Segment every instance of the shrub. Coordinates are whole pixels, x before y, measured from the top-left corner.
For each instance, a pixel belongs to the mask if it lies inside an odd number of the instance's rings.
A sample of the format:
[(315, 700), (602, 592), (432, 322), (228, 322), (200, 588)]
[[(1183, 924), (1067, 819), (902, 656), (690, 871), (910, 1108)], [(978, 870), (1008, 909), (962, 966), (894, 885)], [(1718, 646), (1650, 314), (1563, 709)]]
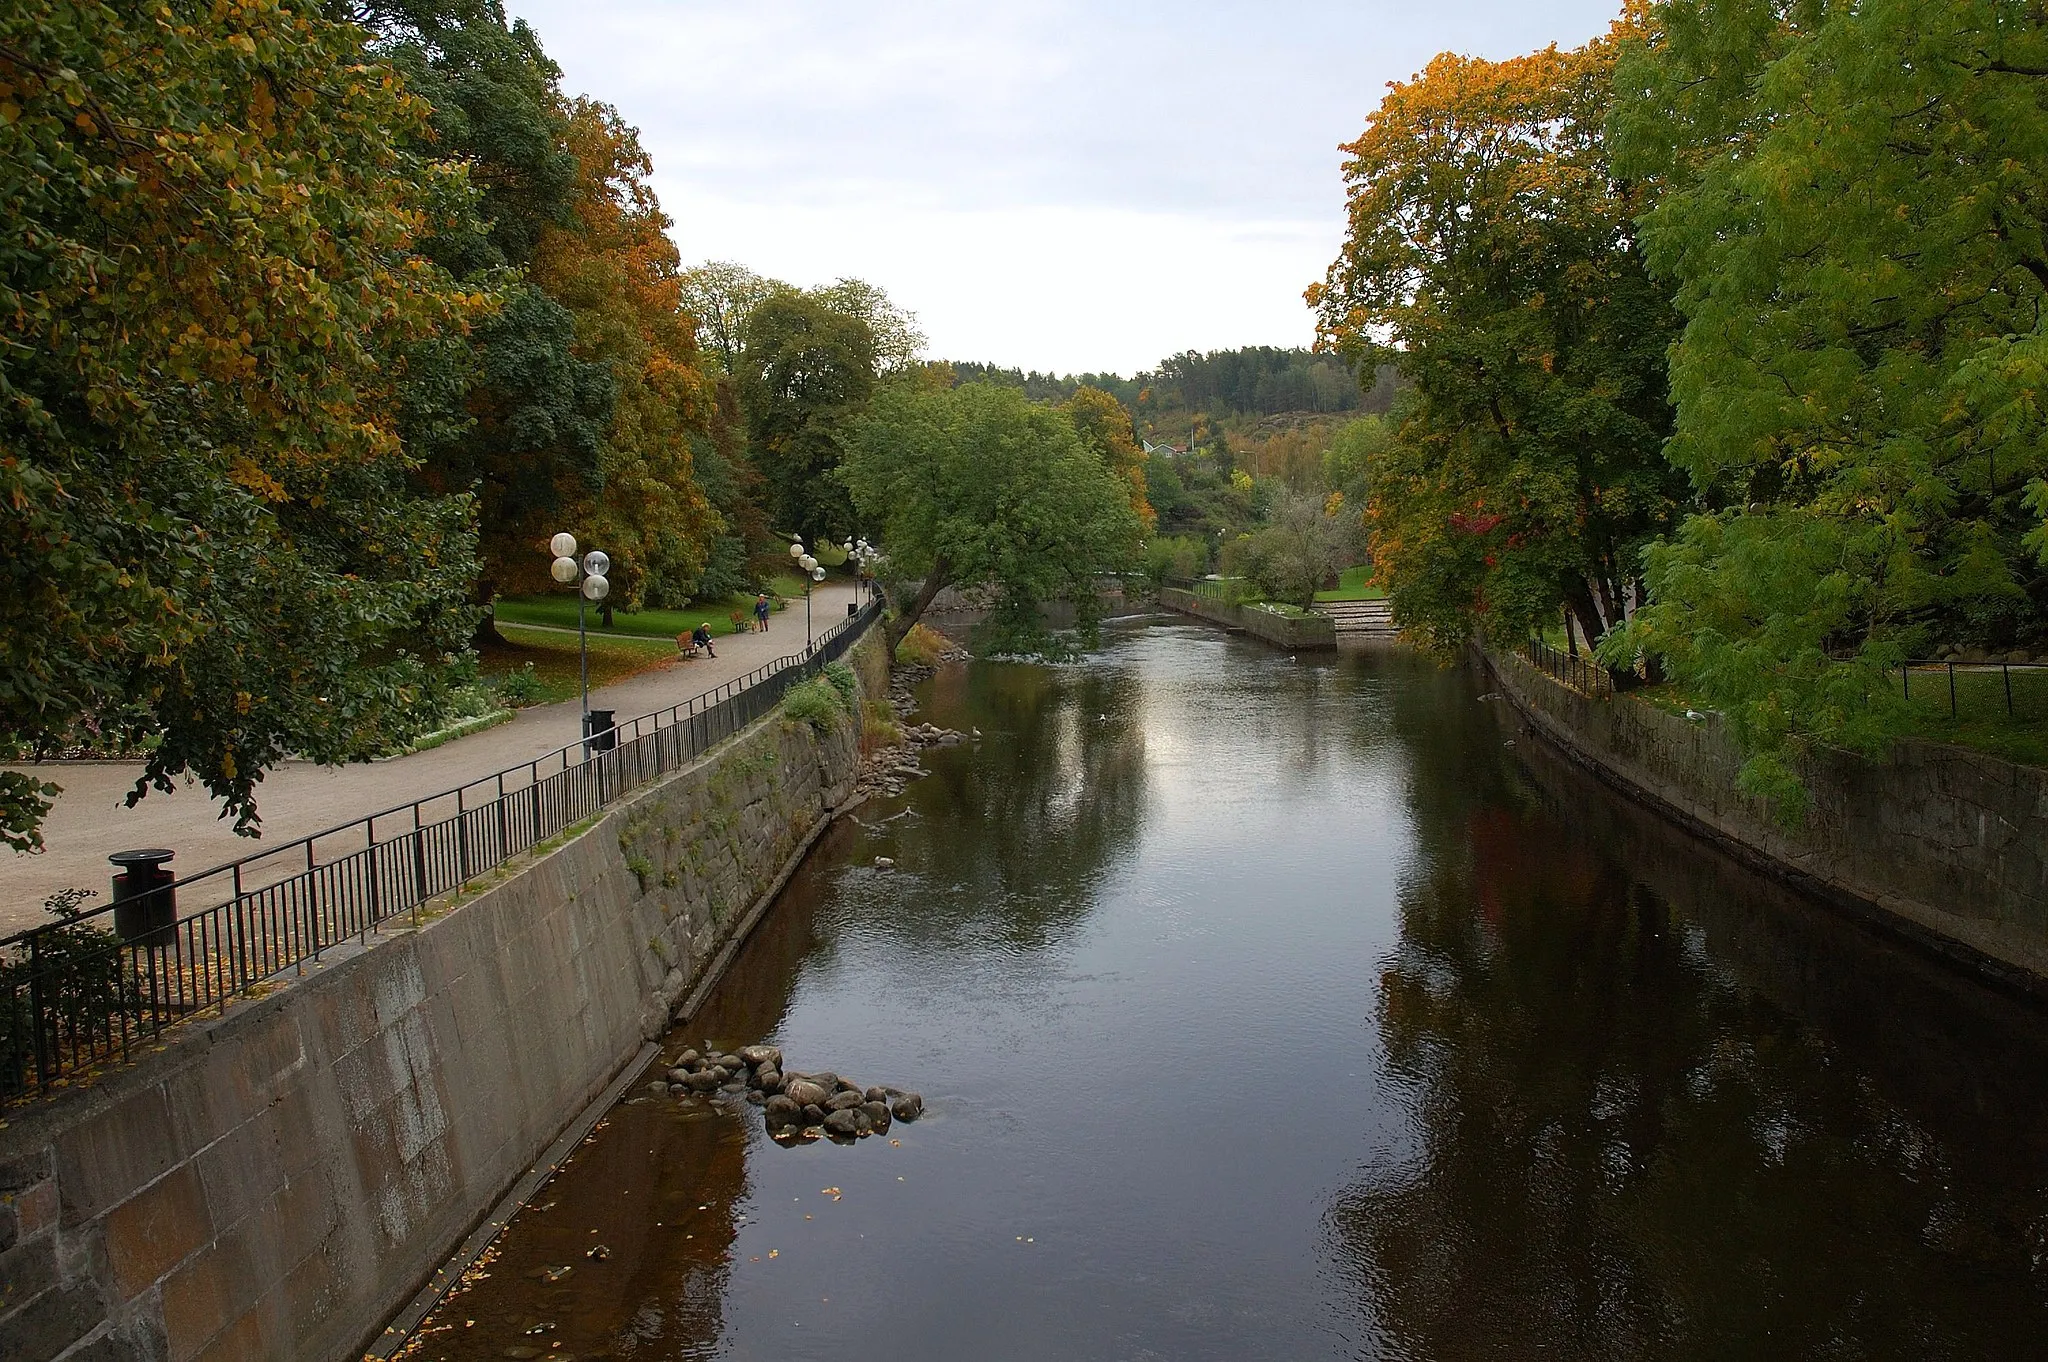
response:
[(950, 645), (942, 635), (920, 623), (914, 626), (899, 644), (896, 651), (896, 660), (899, 664), (914, 666), (935, 666), (950, 650)]
[(535, 672), (534, 664), (529, 661), (521, 669), (498, 676), (492, 683), (500, 702), (507, 708), (520, 708), (542, 703), (546, 698), (546, 688)]
[(1142, 552), (1141, 573), (1156, 586), (1169, 579), (1191, 579), (1200, 575), (1207, 566), (1207, 545), (1204, 539), (1194, 536), (1156, 536), (1145, 545)]
[(824, 679), (837, 690), (847, 708), (851, 713), (858, 684), (856, 675), (850, 666), (842, 661), (835, 661), (826, 665), (823, 671)]
[(782, 703), (786, 717), (806, 723), (822, 735), (836, 727), (841, 716), (846, 713), (846, 705), (837, 688), (824, 678), (812, 678), (791, 687), (785, 694)]
[[(26, 1088), (28, 1066), (34, 1062), (39, 1031), (45, 1051), (53, 1054), (75, 1044), (91, 1044), (121, 1034), (140, 1006), (124, 973), (118, 940), (112, 933), (78, 920), (95, 891), (75, 888), (49, 897), (43, 906), (64, 924), (40, 935), (33, 963), (24, 948), (0, 954), (0, 1097), (16, 1096)], [(39, 1007), (31, 1007), (31, 976), (41, 975), (37, 988)]]

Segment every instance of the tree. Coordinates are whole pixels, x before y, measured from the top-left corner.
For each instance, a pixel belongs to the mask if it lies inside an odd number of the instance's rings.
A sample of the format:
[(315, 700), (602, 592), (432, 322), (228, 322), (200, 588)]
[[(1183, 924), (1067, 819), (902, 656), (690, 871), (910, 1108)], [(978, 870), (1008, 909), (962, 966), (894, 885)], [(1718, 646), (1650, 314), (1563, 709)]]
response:
[(683, 309), (696, 321), (699, 344), (726, 374), (739, 375), (746, 320), (763, 301), (790, 286), (757, 274), (736, 262), (710, 261), (686, 271), (682, 280)]
[(498, 291), (503, 307), (465, 336), (445, 337), (411, 357), (403, 436), (422, 464), (421, 482), (433, 491), (473, 493), (479, 510), (482, 568), (473, 590), (479, 604), (503, 592), (546, 587), (546, 538), (595, 501), (605, 484), (606, 439), (617, 414), (618, 380), (610, 365), (578, 353), (578, 318), (530, 276), (546, 234), (577, 231), (579, 202), (588, 204), (569, 139), (569, 105), (559, 91), (560, 72), (524, 21), (509, 21), (500, 0), (383, 0), (364, 9), (385, 60), (435, 104), (430, 123), (413, 131), (418, 152), (459, 161), (483, 190), (479, 215), (449, 216), (422, 239), (421, 250), (466, 283)]
[(1648, 278), (1635, 237), (1642, 190), (1613, 176), (1603, 136), (1617, 40), (1609, 36), (1569, 53), (1551, 49), (1501, 63), (1441, 54), (1414, 80), (1393, 87), (1348, 152), (1349, 230), (1342, 254), (1310, 294), (1323, 343), (1361, 361), (1395, 363), (1410, 386), (1396, 401), (1397, 445), (1374, 476), (1367, 515), (1374, 559), (1399, 621), (1411, 635), (1440, 648), (1459, 647), (1479, 623), (1508, 638), (1568, 615), (1589, 642), (1620, 622), (1638, 593), (1641, 548), (1669, 524), (1683, 486), (1659, 452), (1669, 424), (1663, 352), (1677, 324), (1664, 290)]
[[(398, 388), (420, 348), (471, 323), (492, 301), (413, 253), (416, 241), (470, 201), (463, 172), (418, 154), (429, 111), (367, 51), (363, 30), (291, 0), (173, 9), (26, 1), (0, 12), (0, 204), (10, 228), (0, 267), (0, 535), (0, 735), (34, 749), (156, 740), (131, 800), (190, 772), (253, 834), (261, 774), (288, 751), (332, 761), (367, 754), (381, 718), (419, 704), (470, 627), (462, 599), (475, 566), (467, 500), (413, 492), (398, 429)], [(0, 776), (0, 842), (31, 848), (54, 786)]]
[(537, 244), (531, 279), (575, 318), (574, 358), (605, 366), (615, 398), (597, 457), (598, 481), (564, 490), (559, 517), (613, 559), (613, 594), (605, 604), (634, 610), (650, 599), (671, 607), (686, 604), (708, 561), (716, 516), (692, 475), (692, 438), (708, 430), (709, 386), (697, 367), (693, 320), (681, 311), (679, 258), (666, 232), (670, 224), (646, 179), (653, 168), (636, 134), (610, 106), (579, 99), (569, 109), (565, 137), (579, 170), (572, 206), (573, 226), (547, 228)]
[(747, 421), (750, 457), (762, 481), (767, 512), (775, 529), (807, 539), (845, 539), (856, 527), (846, 486), (835, 477), (848, 428), (864, 408), (876, 383), (874, 340), (866, 323), (855, 315), (835, 309), (818, 296), (786, 288), (771, 295), (749, 313), (741, 327), (743, 366), (738, 383), (741, 408)]
[(1077, 607), (1084, 637), (1093, 629), (1097, 577), (1134, 561), (1141, 530), (1127, 488), (1083, 442), (1064, 413), (1032, 404), (1017, 389), (977, 383), (951, 388), (897, 382), (883, 387), (851, 431), (842, 474), (866, 523), (880, 527), (880, 541), (897, 576), (923, 580), (916, 597), (898, 604), (891, 645), (916, 623), (940, 589), (954, 583), (994, 585), (1001, 599), (987, 639), (1016, 651), (1045, 646), (1048, 639), (1037, 610), (1042, 601), (1065, 600)]
[(1068, 400), (1063, 408), (1079, 435), (1116, 478), (1127, 487), (1132, 509), (1138, 515), (1145, 534), (1150, 534), (1158, 519), (1147, 499), (1146, 454), (1138, 443), (1128, 411), (1114, 396), (1100, 389), (1083, 384)]
[(1315, 593), (1347, 563), (1353, 538), (1337, 516), (1342, 497), (1326, 498), (1282, 488), (1274, 500), (1267, 525), (1254, 535), (1247, 554), (1250, 574), (1271, 597), (1306, 609), (1313, 603)]
[(2038, 6), (2015, 0), (1882, 0), (1832, 7), (1676, 0), (1654, 8), (1652, 29), (1630, 43), (1614, 125), (1625, 169), (1662, 189), (1642, 228), (1651, 263), (1674, 282), (1686, 326), (1670, 358), (1677, 417), (1669, 457), (1690, 475), (1703, 509), (1649, 559), (1651, 606), (1613, 650), (1657, 652), (1704, 702), (1725, 711), (1750, 754), (1745, 787), (1798, 802), (1794, 756), (1814, 740), (1874, 751), (1905, 721), (1891, 667), (1942, 646), (2048, 647), (2048, 533), (2048, 440), (2040, 400), (2048, 358), (2041, 304), (2048, 289), (2048, 204), (2039, 169), (2048, 162), (2048, 30)]
[(918, 363), (927, 339), (918, 328), (916, 315), (897, 306), (880, 287), (856, 278), (841, 278), (831, 285), (814, 290), (813, 295), (830, 309), (860, 320), (870, 331), (877, 373), (881, 376), (900, 374)]

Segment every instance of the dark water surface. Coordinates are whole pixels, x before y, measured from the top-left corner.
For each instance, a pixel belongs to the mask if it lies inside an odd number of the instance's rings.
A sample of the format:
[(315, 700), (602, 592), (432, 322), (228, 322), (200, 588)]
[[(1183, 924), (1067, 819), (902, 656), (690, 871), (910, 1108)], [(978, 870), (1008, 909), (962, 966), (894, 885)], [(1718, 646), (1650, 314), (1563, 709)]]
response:
[(2048, 1029), (2040, 1012), (1986, 992), (1754, 878), (1548, 756), (1468, 677), (1397, 653), (1297, 659), (1193, 625), (1152, 624), (1118, 631), (1084, 667), (977, 664), (944, 672), (926, 688), (927, 717), (985, 740), (928, 754), (933, 776), (842, 825), (813, 854), (698, 1020), (668, 1044), (777, 1042), (790, 1064), (923, 1091), (929, 1115), (853, 1146), (777, 1147), (750, 1106), (707, 1113), (644, 1097), (622, 1105), (511, 1229), (482, 1275), (441, 1309), (417, 1356), (655, 1359), (2008, 1358), (2048, 1356)]

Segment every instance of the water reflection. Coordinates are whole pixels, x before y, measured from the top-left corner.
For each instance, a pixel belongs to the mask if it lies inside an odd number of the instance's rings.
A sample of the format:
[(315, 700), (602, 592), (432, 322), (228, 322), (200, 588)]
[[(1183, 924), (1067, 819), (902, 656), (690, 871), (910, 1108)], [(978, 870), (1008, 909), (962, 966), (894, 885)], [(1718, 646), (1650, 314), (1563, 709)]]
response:
[(1393, 1356), (1442, 1359), (1520, 1355), (1587, 1357), (1955, 1358), (2026, 1355), (2048, 1337), (2039, 1259), (2048, 1242), (2041, 1062), (2048, 1054), (2038, 1012), (1991, 995), (1751, 876), (1620, 800), (1590, 795), (1586, 776), (1530, 746), (1509, 788), (1478, 792), (1432, 763), (1416, 796), (1423, 856), (1401, 888), (1401, 944), (1382, 979), (1380, 1020), (1391, 1082), (1408, 1089), (1414, 1124), (1333, 1207), (1328, 1221), (1349, 1288)]
[(1532, 747), (1470, 678), (1399, 653), (1296, 659), (1195, 626), (1118, 629), (1084, 668), (978, 664), (944, 671), (925, 690), (926, 716), (983, 740), (928, 755), (934, 775), (836, 827), (793, 880), (703, 1014), (668, 1045), (775, 1040), (798, 1063), (922, 1089), (932, 1115), (855, 1147), (776, 1148), (750, 1109), (692, 1113), (663, 1098), (625, 1104), (505, 1237), (500, 1258), (437, 1318), (419, 1356), (632, 1358), (2019, 1357), (2042, 1335), (2048, 1129), (2042, 1018), (1775, 890)]

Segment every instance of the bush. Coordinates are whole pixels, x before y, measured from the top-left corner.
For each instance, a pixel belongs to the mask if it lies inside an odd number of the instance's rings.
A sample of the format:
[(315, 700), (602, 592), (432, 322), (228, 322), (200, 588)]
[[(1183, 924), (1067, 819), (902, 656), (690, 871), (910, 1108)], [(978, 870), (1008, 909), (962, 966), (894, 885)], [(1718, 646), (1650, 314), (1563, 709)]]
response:
[(499, 701), (507, 708), (520, 708), (543, 703), (547, 697), (546, 685), (538, 678), (533, 662), (528, 661), (521, 669), (498, 676), (492, 683)]
[(858, 680), (852, 668), (843, 661), (835, 661), (826, 665), (823, 671), (824, 679), (836, 689), (847, 709), (851, 713), (858, 686)]
[[(34, 1061), (39, 1030), (46, 1052), (55, 1053), (76, 1045), (88, 1046), (121, 1035), (140, 1007), (125, 977), (117, 938), (110, 932), (78, 921), (85, 903), (96, 891), (75, 888), (49, 897), (43, 906), (65, 924), (41, 934), (33, 965), (25, 948), (0, 954), (0, 1097), (15, 1096), (25, 1090), (29, 1067)], [(31, 973), (40, 975), (38, 1008), (31, 1008)]]
[(1140, 569), (1143, 575), (1156, 586), (1169, 579), (1190, 579), (1200, 576), (1207, 567), (1207, 546), (1205, 540), (1194, 536), (1156, 536), (1143, 547)]
[(810, 679), (793, 686), (785, 693), (782, 704), (788, 718), (809, 724), (817, 733), (824, 734), (835, 728), (847, 709), (838, 689), (821, 677)]
[(951, 650), (946, 638), (921, 623), (914, 626), (899, 644), (896, 651), (896, 661), (902, 665), (933, 667)]

